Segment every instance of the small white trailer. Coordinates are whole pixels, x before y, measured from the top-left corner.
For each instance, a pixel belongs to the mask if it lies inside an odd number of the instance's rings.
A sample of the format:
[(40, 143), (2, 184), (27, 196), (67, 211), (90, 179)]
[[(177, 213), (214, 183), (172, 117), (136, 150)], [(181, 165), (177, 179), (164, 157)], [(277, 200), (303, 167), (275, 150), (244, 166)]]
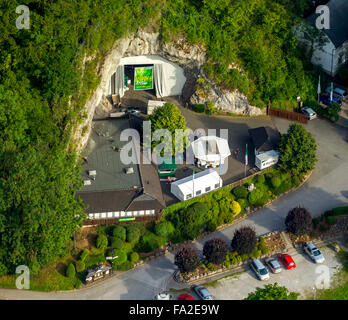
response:
[(171, 184), (171, 193), (175, 195), (180, 201), (184, 201), (209, 192), (218, 188), (222, 187), (222, 180), (218, 173), (213, 169), (208, 169), (202, 172), (187, 177), (176, 181)]
[(255, 165), (261, 170), (262, 170), (273, 165), (277, 163), (279, 159), (279, 152), (278, 152), (274, 150), (271, 150), (269, 151), (257, 154), (255, 157)]

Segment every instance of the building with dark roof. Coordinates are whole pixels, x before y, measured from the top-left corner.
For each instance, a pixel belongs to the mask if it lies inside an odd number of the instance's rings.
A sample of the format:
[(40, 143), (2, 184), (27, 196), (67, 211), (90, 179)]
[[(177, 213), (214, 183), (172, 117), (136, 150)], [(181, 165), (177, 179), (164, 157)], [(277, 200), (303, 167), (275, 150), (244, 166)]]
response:
[(281, 138), (280, 133), (276, 130), (268, 126), (264, 127), (260, 127), (248, 130), (250, 136), (252, 140), (253, 144), (255, 148), (255, 154), (257, 154), (277, 149)]
[[(321, 49), (316, 42), (315, 46), (312, 58), (312, 63), (316, 65), (320, 65), (326, 72), (333, 76), (336, 75), (341, 65), (345, 64), (348, 60), (348, 0), (331, 0), (326, 4), (329, 10), (326, 19), (329, 19), (329, 29), (321, 29), (324, 37), (327, 42)], [(316, 22), (323, 21), (322, 18), (326, 18), (320, 13), (315, 13), (315, 12), (306, 18), (306, 22), (314, 28), (316, 28)], [(309, 42), (303, 38), (303, 33), (300, 31), (299, 36), (300, 39), (307, 43)]]
[[(148, 220), (155, 219), (164, 208), (165, 204), (156, 168), (151, 164), (140, 163), (139, 159), (143, 159), (143, 155), (141, 151), (134, 146), (139, 142), (121, 141), (121, 132), (130, 127), (129, 119), (110, 119), (104, 120), (93, 121), (91, 134), (89, 138), (87, 146), (84, 153), (84, 163), (82, 166), (82, 178), (84, 182), (84, 186), (77, 194), (87, 206), (86, 212), (89, 218), (84, 222), (85, 225), (96, 224), (104, 224), (113, 223), (124, 220)], [(134, 144), (132, 150), (136, 150), (134, 157), (134, 163), (126, 164), (121, 159), (121, 153), (125, 145), (130, 143)]]
[(279, 159), (279, 152), (277, 151), (278, 147), (281, 137), (280, 133), (276, 130), (268, 126), (264, 127), (260, 127), (248, 130), (255, 149), (255, 165), (261, 170), (266, 168), (277, 163)]

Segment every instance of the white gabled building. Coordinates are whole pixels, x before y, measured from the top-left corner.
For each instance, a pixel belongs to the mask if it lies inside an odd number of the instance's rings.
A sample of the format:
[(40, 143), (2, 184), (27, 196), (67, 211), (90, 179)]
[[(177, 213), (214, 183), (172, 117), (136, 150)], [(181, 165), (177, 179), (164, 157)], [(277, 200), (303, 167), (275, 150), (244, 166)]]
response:
[(208, 169), (199, 173), (187, 177), (176, 181), (171, 184), (171, 193), (175, 195), (180, 201), (184, 201), (209, 192), (216, 189), (222, 187), (222, 179), (216, 171), (212, 169)]

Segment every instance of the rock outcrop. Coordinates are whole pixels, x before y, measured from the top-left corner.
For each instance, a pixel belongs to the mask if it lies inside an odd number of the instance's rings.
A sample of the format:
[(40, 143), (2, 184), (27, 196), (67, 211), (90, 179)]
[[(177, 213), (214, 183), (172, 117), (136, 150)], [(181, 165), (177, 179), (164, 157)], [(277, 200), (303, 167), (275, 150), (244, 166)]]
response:
[[(100, 83), (90, 99), (87, 102), (85, 106), (86, 117), (82, 124), (76, 128), (73, 138), (78, 152), (82, 151), (87, 142), (91, 128), (92, 120), (97, 108), (101, 108), (100, 112), (109, 107), (103, 99), (108, 95), (109, 85), (109, 80), (119, 64), (122, 57), (145, 55), (157, 55), (181, 66), (184, 70), (185, 75), (187, 79), (182, 92), (183, 101), (193, 104), (200, 103), (204, 103), (209, 101), (214, 102), (216, 107), (236, 113), (254, 115), (261, 114), (261, 110), (249, 105), (246, 97), (237, 91), (232, 92), (228, 91), (224, 91), (213, 85), (210, 88), (207, 93), (207, 98), (199, 96), (195, 90), (197, 78), (202, 74), (202, 66), (206, 60), (206, 50), (203, 46), (189, 44), (185, 38), (180, 38), (174, 41), (166, 43), (160, 42), (160, 33), (152, 33), (144, 31), (140, 31), (128, 37), (116, 41), (109, 53), (99, 65), (98, 73), (100, 78)], [(84, 60), (88, 61), (88, 57)]]

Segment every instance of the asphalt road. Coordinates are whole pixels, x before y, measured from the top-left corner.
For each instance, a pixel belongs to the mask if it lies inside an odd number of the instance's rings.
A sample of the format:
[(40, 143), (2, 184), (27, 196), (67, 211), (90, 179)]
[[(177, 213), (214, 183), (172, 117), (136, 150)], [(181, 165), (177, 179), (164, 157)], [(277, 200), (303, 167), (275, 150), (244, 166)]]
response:
[[(306, 206), (311, 212), (313, 216), (319, 215), (326, 210), (336, 206), (348, 204), (348, 129), (321, 119), (315, 119), (306, 125), (307, 129), (314, 135), (318, 144), (318, 162), (315, 170), (308, 182), (296, 191), (280, 199), (270, 207), (261, 210), (247, 219), (221, 232), (217, 232), (209, 237), (220, 236), (230, 241), (235, 229), (243, 225), (254, 225), (257, 234), (261, 235), (284, 227), (284, 219), (288, 211), (296, 205)], [(151, 299), (159, 292), (172, 286), (170, 278), (175, 268), (173, 264), (173, 255), (168, 255), (137, 269), (128, 272), (119, 277), (101, 283), (91, 288), (83, 290), (70, 292), (47, 293), (4, 289), (0, 289), (0, 299), (121, 299), (132, 299), (136, 300)], [(290, 122), (284, 119), (272, 118), (273, 123), (282, 133), (286, 131)], [(232, 128), (235, 121), (245, 122), (247, 126), (249, 121), (254, 121), (253, 117), (240, 119), (230, 118), (230, 124)], [(229, 294), (220, 298), (230, 299), (236, 285), (234, 281)], [(196, 244), (199, 250), (206, 239)]]

